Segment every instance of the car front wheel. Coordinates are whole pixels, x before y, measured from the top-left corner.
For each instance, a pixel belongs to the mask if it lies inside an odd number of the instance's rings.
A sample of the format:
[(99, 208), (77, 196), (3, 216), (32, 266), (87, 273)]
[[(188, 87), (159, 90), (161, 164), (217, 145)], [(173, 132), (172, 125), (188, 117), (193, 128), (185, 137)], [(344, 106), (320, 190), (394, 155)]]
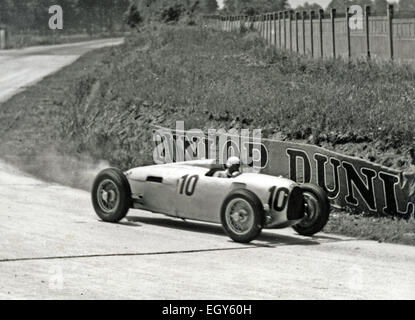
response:
[(312, 184), (304, 184), (300, 186), (302, 187), (304, 199), (306, 206), (306, 211), (305, 218), (298, 224), (292, 227), (301, 235), (308, 236), (312, 236), (317, 233), (323, 230), (328, 221), (330, 212), (330, 205), (329, 200), (325, 191), (320, 187), (316, 185)]
[(249, 191), (244, 189), (239, 189), (231, 192), (225, 200), (222, 206), (221, 213), (221, 220), (223, 228), (229, 237), (236, 242), (248, 243), (258, 237), (264, 225), (264, 215), (263, 208), (260, 201), (256, 195)]

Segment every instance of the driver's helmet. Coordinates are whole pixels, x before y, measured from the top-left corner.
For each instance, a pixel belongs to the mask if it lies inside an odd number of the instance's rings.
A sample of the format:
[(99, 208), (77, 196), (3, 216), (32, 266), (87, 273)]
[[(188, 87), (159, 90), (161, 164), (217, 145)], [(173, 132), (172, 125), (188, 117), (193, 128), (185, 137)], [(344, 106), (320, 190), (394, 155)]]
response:
[(229, 174), (233, 174), (235, 172), (239, 172), (240, 170), (241, 163), (239, 158), (235, 156), (234, 156), (232, 157), (231, 157), (227, 160), (226, 167), (228, 170)]

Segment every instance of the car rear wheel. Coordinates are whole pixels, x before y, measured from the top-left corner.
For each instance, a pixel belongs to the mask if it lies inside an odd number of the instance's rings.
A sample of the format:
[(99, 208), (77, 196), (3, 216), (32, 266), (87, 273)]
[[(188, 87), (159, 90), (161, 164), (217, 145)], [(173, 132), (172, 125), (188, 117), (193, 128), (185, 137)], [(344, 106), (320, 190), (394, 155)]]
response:
[(129, 183), (127, 179), (121, 170), (112, 168), (101, 171), (93, 182), (92, 193), (92, 201), (95, 212), (103, 221), (114, 223), (121, 221), (127, 214), (131, 206), (131, 191)]
[(306, 217), (298, 224), (292, 228), (301, 235), (307, 236), (311, 236), (323, 230), (328, 221), (330, 212), (330, 205), (329, 200), (325, 191), (320, 187), (316, 185), (312, 184), (304, 184), (300, 186), (302, 187), (304, 199), (306, 206)]
[(222, 225), (227, 235), (234, 241), (244, 243), (248, 243), (258, 237), (264, 225), (264, 215), (263, 208), (260, 201), (256, 195), (249, 191), (244, 189), (239, 189), (231, 192), (225, 200), (222, 206), (221, 213), (221, 219)]

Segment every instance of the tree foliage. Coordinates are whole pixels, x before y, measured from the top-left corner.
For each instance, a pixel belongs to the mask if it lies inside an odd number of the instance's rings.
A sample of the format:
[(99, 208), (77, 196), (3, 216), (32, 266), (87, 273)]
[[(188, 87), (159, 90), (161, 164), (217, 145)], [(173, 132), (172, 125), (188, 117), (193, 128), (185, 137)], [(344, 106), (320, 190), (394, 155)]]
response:
[(201, 9), (204, 13), (215, 13), (218, 8), (218, 4), (216, 0), (205, 0), (202, 2)]
[(101, 30), (105, 29), (110, 31), (119, 26), (123, 23), (123, 16), (130, 4), (130, 0), (27, 0), (23, 1), (9, 0), (0, 0), (0, 24), (7, 24), (11, 29), (18, 30), (27, 30), (48, 31), (48, 22), (51, 15), (49, 13), (49, 7), (56, 4), (61, 6), (63, 10), (64, 26), (64, 30), (69, 31), (89, 30), (87, 31)]
[(381, 14), (385, 15), (387, 10), (388, 1), (386, 0), (374, 0), (373, 7), (374, 12), (376, 12), (376, 14)]
[(298, 6), (295, 10), (302, 11), (306, 11), (313, 10), (317, 11), (323, 8), (318, 4), (316, 3), (312, 3), (306, 2), (302, 5)]
[(239, 13), (248, 14), (257, 14), (265, 12), (271, 12), (276, 11), (285, 10), (289, 8), (288, 0), (225, 0), (224, 5), (224, 12), (231, 14), (241, 14)]
[(402, 11), (415, 11), (415, 1), (413, 0), (400, 0), (399, 3), (399, 10)]
[(127, 13), (126, 14), (125, 20), (127, 24), (128, 25), (132, 28), (138, 28), (139, 26), (143, 21), (143, 19), (135, 4), (132, 4), (129, 8)]

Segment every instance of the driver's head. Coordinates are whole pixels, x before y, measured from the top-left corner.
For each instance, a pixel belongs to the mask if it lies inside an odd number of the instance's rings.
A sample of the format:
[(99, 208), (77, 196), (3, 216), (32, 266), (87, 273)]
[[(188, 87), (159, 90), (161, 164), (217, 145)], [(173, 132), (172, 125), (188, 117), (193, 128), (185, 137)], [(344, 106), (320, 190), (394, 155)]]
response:
[(239, 158), (234, 156), (235, 157), (231, 157), (227, 160), (226, 167), (231, 175), (233, 173), (235, 172), (239, 172), (241, 164), (240, 165), (240, 160)]

